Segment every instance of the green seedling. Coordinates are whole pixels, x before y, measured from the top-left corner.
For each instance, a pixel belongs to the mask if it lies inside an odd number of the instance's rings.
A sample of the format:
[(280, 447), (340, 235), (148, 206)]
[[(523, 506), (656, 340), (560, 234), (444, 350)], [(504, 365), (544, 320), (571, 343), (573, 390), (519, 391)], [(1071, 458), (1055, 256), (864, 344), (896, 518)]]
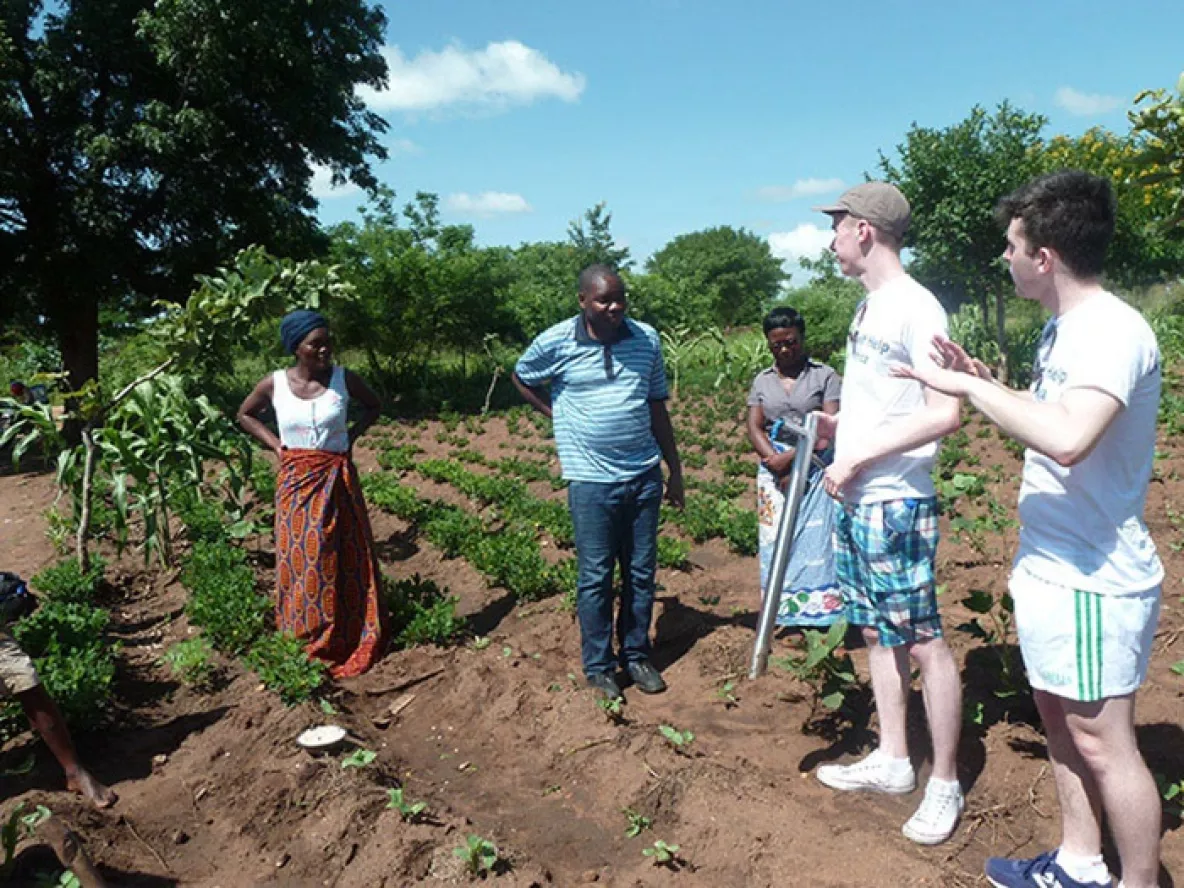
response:
[(427, 803), (422, 801), (412, 802), (407, 801), (404, 796), (404, 789), (400, 787), (388, 789), (388, 797), (387, 808), (399, 811), (403, 820), (407, 822), (414, 822), (427, 810)]
[(1005, 593), (996, 600), (987, 590), (972, 590), (970, 595), (962, 600), (962, 604), (969, 610), (978, 615), (967, 622), (955, 628), (985, 642), (996, 654), (999, 664), (999, 686), (994, 693), (1001, 699), (1014, 697), (1023, 691), (1023, 681), (1008, 645), (1014, 621), (1014, 604), (1010, 595)]
[(739, 699), (734, 695), (735, 683), (729, 680), (720, 688), (716, 692), (716, 696), (723, 701), (725, 708), (732, 708), (738, 705)]
[(694, 735), (690, 730), (680, 731), (669, 725), (660, 725), (659, 732), (677, 751), (685, 751), (694, 740)]
[(370, 750), (362, 748), (356, 750), (342, 760), (341, 766), (343, 769), (354, 768), (362, 768), (372, 763), (377, 757), (377, 752)]
[(644, 856), (652, 858), (656, 866), (659, 865), (669, 866), (678, 860), (677, 854), (680, 849), (679, 845), (668, 844), (663, 840), (656, 840), (651, 847), (644, 848), (642, 852)]
[(623, 707), (624, 701), (622, 697), (610, 698), (602, 697), (597, 700), (597, 705), (604, 713), (606, 717), (611, 723), (619, 725), (625, 723), (625, 719)]
[(1178, 675), (1184, 676), (1184, 660), (1181, 660), (1172, 665), (1170, 668), (1172, 672)]
[(59, 874), (47, 873), (38, 874), (33, 884), (35, 888), (81, 888), (81, 883), (77, 876), (70, 870), (65, 870)]
[(1177, 817), (1184, 815), (1184, 778), (1174, 782), (1160, 773), (1154, 773), (1154, 778), (1167, 811)]
[(795, 678), (807, 684), (812, 690), (812, 705), (806, 720), (807, 726), (813, 718), (819, 704), (829, 711), (839, 710), (844, 704), (847, 694), (857, 691), (860, 687), (852, 660), (848, 653), (837, 653), (844, 640), (848, 627), (846, 620), (839, 620), (824, 633), (808, 629), (803, 631), (802, 653), (771, 659), (771, 663), (787, 671)]
[(456, 847), (453, 851), (454, 855), (463, 861), (470, 875), (477, 876), (488, 874), (497, 865), (500, 856), (497, 848), (492, 842), (477, 835), (468, 835), (465, 845)]
[(472, 643), (472, 648), (476, 651), (482, 651), (489, 647), (491, 643), (491, 639), (486, 636), (477, 636)]
[(625, 832), (626, 838), (632, 838), (637, 836), (642, 832), (651, 828), (653, 823), (652, 818), (639, 813), (630, 808), (624, 808), (622, 812), (627, 818), (628, 824)]
[(20, 802), (13, 809), (0, 831), (0, 844), (3, 848), (4, 860), (0, 867), (0, 884), (6, 882), (14, 865), (16, 847), (20, 841), (33, 833), (37, 827), (51, 816), (51, 810), (40, 804), (30, 813), (24, 814), (25, 802)]
[(719, 595), (710, 595), (708, 596), (699, 596), (698, 600), (703, 606), (712, 607), (719, 605), (721, 599)]
[(0, 769), (0, 777), (8, 777), (23, 776), (32, 772), (35, 766), (36, 758), (34, 754), (30, 753), (22, 762), (10, 769)]
[(338, 711), (329, 700), (322, 698), (318, 702), (320, 708), (323, 713), (328, 716), (332, 716), (336, 715)]

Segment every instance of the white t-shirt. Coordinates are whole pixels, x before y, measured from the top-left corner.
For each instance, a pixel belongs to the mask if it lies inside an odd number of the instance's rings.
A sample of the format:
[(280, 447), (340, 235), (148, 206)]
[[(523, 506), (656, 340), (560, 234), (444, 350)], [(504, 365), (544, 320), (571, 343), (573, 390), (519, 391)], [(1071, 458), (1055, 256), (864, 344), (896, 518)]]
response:
[(1161, 380), (1160, 356), (1155, 335), (1140, 313), (1113, 295), (1103, 291), (1047, 324), (1038, 351), (1032, 391), (1037, 401), (1056, 402), (1071, 388), (1094, 388), (1116, 397), (1124, 406), (1090, 454), (1070, 469), (1031, 449), (1026, 452), (1019, 502), (1021, 537), (1015, 565), (1050, 583), (1102, 594), (1120, 595), (1147, 591), (1161, 582), (1165, 572), (1143, 519), (1146, 494), (1152, 471)]
[[(843, 399), (836, 439), (836, 459), (841, 459), (881, 433), (888, 426), (905, 419), (925, 406), (923, 386), (915, 381), (891, 376), (893, 365), (932, 366), (933, 336), (948, 334), (947, 313), (931, 292), (905, 274), (869, 293), (852, 322), (843, 377)], [(846, 489), (844, 500), (850, 503), (870, 503), (895, 499), (934, 497), (935, 490), (931, 474), (937, 451), (937, 441), (875, 462), (863, 470)]]

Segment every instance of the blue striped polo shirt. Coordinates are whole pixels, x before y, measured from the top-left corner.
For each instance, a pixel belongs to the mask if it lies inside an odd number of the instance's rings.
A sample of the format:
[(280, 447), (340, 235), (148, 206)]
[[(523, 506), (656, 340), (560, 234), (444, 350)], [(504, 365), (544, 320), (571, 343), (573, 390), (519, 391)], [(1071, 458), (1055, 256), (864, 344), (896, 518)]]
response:
[(518, 361), (515, 372), (524, 384), (533, 387), (550, 383), (555, 439), (564, 479), (571, 481), (616, 482), (633, 479), (656, 465), (662, 457), (652, 431), (649, 402), (668, 398), (668, 389), (659, 336), (651, 326), (625, 318), (617, 340), (607, 345), (589, 336), (582, 314), (554, 325), (536, 337)]

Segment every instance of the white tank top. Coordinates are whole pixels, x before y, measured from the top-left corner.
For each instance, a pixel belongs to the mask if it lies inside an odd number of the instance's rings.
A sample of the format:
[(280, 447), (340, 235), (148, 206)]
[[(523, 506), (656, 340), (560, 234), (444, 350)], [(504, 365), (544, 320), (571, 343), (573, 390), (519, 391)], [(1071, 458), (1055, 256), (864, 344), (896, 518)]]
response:
[(273, 373), (273, 408), (276, 414), (281, 443), (291, 449), (308, 449), (343, 453), (349, 450), (347, 419), (349, 397), (343, 367), (334, 366), (329, 386), (321, 395), (313, 399), (302, 399), (292, 394), (285, 369)]

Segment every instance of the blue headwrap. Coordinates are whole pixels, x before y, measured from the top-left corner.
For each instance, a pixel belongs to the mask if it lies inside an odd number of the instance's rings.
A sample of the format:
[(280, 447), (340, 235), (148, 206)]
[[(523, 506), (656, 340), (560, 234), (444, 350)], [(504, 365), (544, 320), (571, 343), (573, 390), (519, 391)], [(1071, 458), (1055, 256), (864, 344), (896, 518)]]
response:
[(324, 316), (313, 310), (300, 309), (291, 312), (282, 319), (280, 326), (280, 333), (283, 346), (287, 352), (294, 354), (300, 344), (309, 333), (320, 328), (328, 328), (328, 323)]

